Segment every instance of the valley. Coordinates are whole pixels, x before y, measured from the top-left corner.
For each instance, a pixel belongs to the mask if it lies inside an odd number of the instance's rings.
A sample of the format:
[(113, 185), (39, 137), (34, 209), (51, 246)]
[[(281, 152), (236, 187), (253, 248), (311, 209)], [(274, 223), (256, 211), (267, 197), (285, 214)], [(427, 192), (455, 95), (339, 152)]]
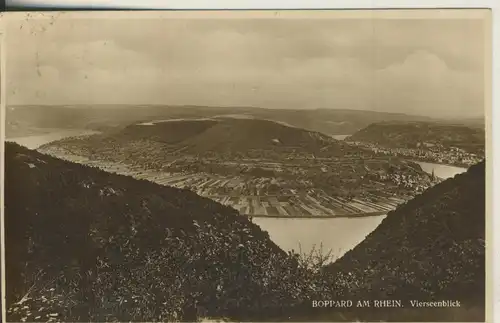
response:
[[(224, 119), (178, 120), (170, 122), (136, 124), (117, 130), (101, 132), (87, 131), (61, 132), (10, 139), (21, 144), (66, 161), (86, 167), (89, 172), (100, 171), (103, 181), (108, 176), (124, 175), (122, 179), (135, 179), (137, 183), (150, 182), (169, 189), (176, 189), (181, 194), (204, 197), (234, 213), (239, 221), (248, 221), (278, 248), (275, 252), (286, 252), (292, 259), (282, 258), (286, 263), (301, 256), (304, 262), (296, 274), (308, 269), (306, 263), (316, 257), (325, 265), (341, 262), (359, 250), (365, 240), (381, 231), (391, 214), (446, 179), (466, 171), (465, 168), (422, 162), (380, 153), (348, 141), (344, 142), (321, 134), (266, 121), (264, 127), (254, 120), (249, 123)], [(311, 272), (307, 278), (290, 278), (306, 292), (293, 302), (299, 304), (316, 293), (310, 290), (312, 286), (322, 285), (321, 295), (353, 290), (354, 295), (364, 295), (364, 291), (358, 291), (344, 275), (351, 265), (342, 266), (340, 278), (320, 277)], [(94, 192), (103, 201), (119, 198), (126, 192), (118, 187), (107, 186), (95, 191), (95, 180), (82, 178), (77, 181), (80, 190)], [(47, 168), (47, 155), (41, 155), (23, 165), (33, 173)], [(9, 315), (16, 316), (26, 312), (14, 304)], [(273, 263), (272, 276), (288, 270)], [(254, 128), (264, 129), (266, 133), (250, 136)], [(20, 150), (16, 157), (23, 161), (29, 154)], [(138, 212), (150, 212), (149, 204), (142, 204)], [(28, 303), (43, 316), (40, 305)], [(72, 315), (53, 305), (49, 306), (66, 315)], [(224, 123), (221, 130), (211, 128), (220, 122)], [(207, 220), (196, 220), (196, 226), (205, 225)], [(253, 248), (253, 242), (238, 245)], [(237, 219), (224, 220), (222, 227)], [(334, 284), (336, 291), (330, 291), (328, 284)], [(273, 246), (263, 248), (267, 254)], [(156, 201), (161, 210), (164, 202)], [(287, 142), (286, 138), (293, 138), (293, 144)], [(231, 132), (229, 137), (222, 130)], [(137, 243), (146, 242), (143, 237)], [(212, 141), (220, 144), (208, 145)], [(115, 264), (114, 273), (119, 271)]]
[(426, 173), (414, 162), (377, 156), (369, 151), (358, 148), (324, 135), (263, 120), (224, 119), (177, 120), (129, 126), (117, 133), (63, 139), (40, 147), (39, 151), (61, 158), (165, 185), (191, 190), (200, 195), (232, 207), (244, 215), (255, 217), (350, 217), (383, 215), (401, 203), (438, 182), (438, 178)]
[[(333, 251), (332, 260), (341, 256), (361, 241), (384, 219), (387, 213), (427, 188), (467, 169), (397, 158), (368, 149), (357, 147), (356, 143), (340, 141), (349, 135), (325, 136), (276, 123), (264, 121), (269, 134), (250, 137), (252, 128), (267, 129), (256, 121), (238, 121), (236, 130), (231, 123), (232, 119), (246, 119), (238, 116), (219, 118), (159, 120), (130, 125), (118, 130), (99, 133), (91, 131), (75, 132), (60, 132), (10, 139), (26, 146), (36, 148), (41, 152), (66, 160), (166, 186), (189, 190), (236, 210), (239, 214), (250, 218), (270, 233), (272, 240), (285, 250), (300, 250), (310, 252), (322, 245), (325, 252)], [(234, 131), (231, 136), (222, 137), (229, 149), (223, 145), (194, 145), (193, 135), (206, 136), (205, 130), (221, 121), (226, 122), (224, 130)], [(301, 146), (288, 146), (283, 136), (295, 137), (297, 142), (307, 142)], [(329, 232), (338, 231), (336, 237), (330, 239), (328, 234), (319, 234), (320, 227), (330, 227)], [(221, 132), (212, 130), (212, 140), (221, 142)], [(352, 220), (356, 225), (360, 230), (348, 229)], [(250, 128), (241, 136), (242, 125)], [(349, 235), (339, 234), (344, 230), (350, 231)], [(288, 228), (283, 232), (283, 224)]]

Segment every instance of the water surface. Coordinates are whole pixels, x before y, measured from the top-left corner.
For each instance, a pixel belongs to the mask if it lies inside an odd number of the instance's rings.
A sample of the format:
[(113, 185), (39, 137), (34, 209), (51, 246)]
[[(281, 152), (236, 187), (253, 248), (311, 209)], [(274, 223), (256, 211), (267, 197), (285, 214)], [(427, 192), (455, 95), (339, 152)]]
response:
[(322, 253), (332, 251), (333, 260), (337, 259), (360, 243), (370, 233), (379, 225), (386, 215), (380, 216), (372, 216), (356, 218), (302, 219), (295, 218), (291, 219), (281, 218), (254, 218), (253, 222), (260, 226), (264, 230), (268, 232), (272, 240), (281, 248), (286, 251), (294, 250), (309, 253), (314, 249), (317, 250), (322, 243)]
[(332, 135), (331, 137), (338, 140), (343, 140), (351, 135)]
[(20, 137), (6, 138), (5, 141), (10, 142), (14, 142), (20, 145), (30, 149), (36, 149), (45, 144), (55, 141), (63, 139), (68, 137), (86, 135), (96, 134), (100, 132), (88, 130), (63, 130), (61, 131), (53, 132), (44, 134), (40, 134)]
[[(309, 252), (323, 244), (323, 251), (327, 253), (330, 249), (335, 259), (340, 257), (358, 244), (382, 222), (386, 215), (377, 216), (354, 218), (305, 219), (267, 218), (254, 218), (253, 221), (269, 233), (271, 239), (280, 247), (285, 251), (289, 251), (293, 250), (298, 251), (300, 247), (303, 252)], [(449, 178), (466, 171), (468, 169), (454, 166), (423, 162), (417, 162), (422, 168), (426, 172), (430, 173), (434, 170), (435, 175), (443, 179)]]
[(468, 170), (465, 168), (434, 163), (415, 161), (421, 166), (422, 170), (430, 174), (434, 171), (434, 174), (438, 177), (442, 179), (445, 179), (453, 177), (458, 174), (463, 173)]

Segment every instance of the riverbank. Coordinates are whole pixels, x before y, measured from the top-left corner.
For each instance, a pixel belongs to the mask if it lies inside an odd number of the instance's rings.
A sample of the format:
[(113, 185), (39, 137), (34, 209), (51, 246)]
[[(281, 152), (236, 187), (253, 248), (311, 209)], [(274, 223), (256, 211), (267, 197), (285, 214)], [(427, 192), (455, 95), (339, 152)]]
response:
[(271, 218), (294, 219), (324, 219), (347, 218), (357, 218), (370, 217), (379, 216), (383, 215), (387, 213), (387, 211), (381, 211), (379, 212), (370, 212), (350, 214), (326, 215), (328, 214), (320, 215), (309, 215), (293, 216), (271, 215), (250, 215), (244, 214), (245, 216), (255, 218)]
[(464, 169), (466, 170), (467, 168), (471, 166), (470, 164), (458, 163), (446, 163), (438, 162), (435, 160), (424, 158), (411, 158), (413, 159), (408, 159), (410, 160), (419, 163), (423, 163), (439, 165)]
[(343, 134), (345, 135), (331, 135), (331, 137), (337, 140), (341, 140), (341, 141), (350, 136), (351, 135), (347, 135)]
[(466, 172), (468, 168), (447, 165), (445, 164), (433, 163), (413, 160), (412, 161), (420, 165), (423, 171), (430, 174), (434, 173), (438, 178), (445, 179), (453, 177), (458, 174)]

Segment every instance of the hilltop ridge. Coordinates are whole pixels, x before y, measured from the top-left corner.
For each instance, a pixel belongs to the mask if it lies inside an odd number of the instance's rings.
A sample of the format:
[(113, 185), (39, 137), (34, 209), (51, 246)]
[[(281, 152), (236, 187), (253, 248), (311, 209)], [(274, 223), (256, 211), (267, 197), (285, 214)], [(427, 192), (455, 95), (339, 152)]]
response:
[(70, 137), (55, 141), (39, 147), (39, 151), (52, 152), (62, 149), (73, 154), (81, 156), (94, 156), (98, 158), (129, 162), (140, 159), (145, 163), (161, 165), (173, 160), (192, 158), (202, 159), (213, 158), (218, 160), (263, 159), (282, 161), (288, 158), (332, 158), (357, 157), (363, 155), (372, 155), (366, 150), (352, 146), (323, 134), (267, 120), (255, 119), (244, 119), (220, 117), (197, 119), (172, 119), (132, 124), (120, 129), (86, 137)]
[(178, 150), (185, 154), (239, 153), (248, 154), (255, 150), (269, 151), (280, 150), (294, 151), (298, 153), (313, 153), (320, 154), (327, 149), (329, 154), (335, 150), (338, 155), (340, 150), (361, 151), (357, 148), (353, 148), (341, 142), (323, 134), (298, 128), (267, 120), (215, 117), (203, 119), (184, 119), (162, 120), (154, 122), (129, 125), (120, 130), (91, 137), (84, 140), (71, 138), (64, 139), (44, 146), (48, 147), (60, 144), (74, 144), (91, 145), (94, 140), (96, 144), (92, 147), (97, 151), (106, 149), (106, 144), (112, 145), (117, 143), (125, 147), (133, 147), (134, 142), (140, 141), (163, 145), (165, 149), (172, 151)]

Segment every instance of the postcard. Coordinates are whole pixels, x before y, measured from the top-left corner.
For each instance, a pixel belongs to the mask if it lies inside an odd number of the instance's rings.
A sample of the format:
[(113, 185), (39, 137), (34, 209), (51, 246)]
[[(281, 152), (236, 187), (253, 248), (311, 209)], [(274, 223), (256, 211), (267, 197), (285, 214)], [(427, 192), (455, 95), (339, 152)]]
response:
[(337, 10), (7, 13), (2, 20), (2, 110), (4, 134), (3, 209), (3, 274), (4, 319), (8, 322), (188, 322), (243, 321), (348, 322), (354, 321), (421, 322), (486, 322), (491, 308), (490, 260), (485, 247), (490, 239), (491, 73), (491, 12), (485, 9), (449, 10), (393, 10)]

